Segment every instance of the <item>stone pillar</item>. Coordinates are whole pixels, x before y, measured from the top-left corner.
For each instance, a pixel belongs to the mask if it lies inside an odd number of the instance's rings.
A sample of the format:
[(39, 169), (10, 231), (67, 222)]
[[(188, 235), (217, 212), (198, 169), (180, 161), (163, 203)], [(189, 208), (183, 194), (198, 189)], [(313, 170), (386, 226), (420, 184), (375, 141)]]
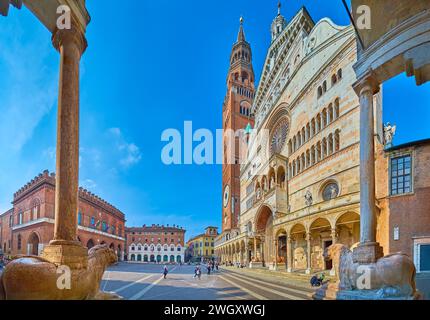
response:
[(292, 257), (292, 240), (290, 235), (287, 235), (287, 272), (292, 272)]
[(374, 116), (373, 95), (379, 91), (379, 87), (374, 78), (369, 73), (364, 79), (354, 84), (354, 88), (358, 94), (360, 99), (360, 245), (353, 251), (353, 258), (355, 262), (366, 264), (376, 262), (377, 259), (383, 256), (382, 248), (376, 241), (376, 208), (375, 204), (376, 200), (375, 189), (375, 162), (374, 139)]
[(336, 244), (336, 239), (337, 241), (336, 236), (336, 228), (332, 228), (331, 231), (332, 244)]
[(258, 238), (254, 237), (254, 241), (253, 245), (254, 247), (254, 251), (253, 253), (254, 261), (257, 257), (257, 239)]
[(54, 47), (60, 52), (60, 69), (57, 128), (56, 165), (55, 215), (54, 238), (44, 250), (43, 257), (54, 263), (67, 265), (71, 268), (77, 268), (86, 267), (87, 261), (87, 249), (81, 245), (77, 238), (78, 187), (79, 163), (79, 67), (81, 57), (87, 46), (84, 33), (73, 24), (71, 29), (58, 30), (53, 33), (52, 40)]
[(248, 240), (246, 240), (245, 247), (245, 265), (248, 266), (249, 266), (250, 261), (249, 260), (249, 247)]
[(306, 233), (307, 249), (307, 265), (306, 274), (310, 274), (311, 272), (311, 237), (310, 232), (308, 232)]
[[(333, 245), (336, 244), (337, 240), (336, 235), (336, 228), (332, 228), (331, 230), (331, 234), (332, 242)], [(330, 270), (330, 274), (331, 276), (335, 276), (336, 273), (335, 266), (332, 262), (332, 269)]]
[(274, 254), (275, 260), (274, 266), (276, 271), (278, 268), (278, 255), (279, 251), (278, 240), (277, 238), (275, 239), (274, 240), (274, 252), (275, 250)]

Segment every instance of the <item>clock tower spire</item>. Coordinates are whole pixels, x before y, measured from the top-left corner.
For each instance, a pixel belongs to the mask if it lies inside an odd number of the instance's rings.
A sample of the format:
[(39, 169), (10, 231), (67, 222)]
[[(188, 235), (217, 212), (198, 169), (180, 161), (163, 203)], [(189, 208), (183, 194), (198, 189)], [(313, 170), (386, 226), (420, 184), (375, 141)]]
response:
[[(254, 119), (251, 113), (251, 108), (255, 93), (255, 89), (254, 85), (255, 81), (252, 63), (252, 55), (251, 46), (246, 40), (243, 24), (245, 20), (241, 17), (237, 39), (233, 46), (230, 57), (230, 65), (227, 78), (227, 92), (224, 100), (223, 109), (223, 127), (225, 133), (228, 129), (235, 132), (249, 128), (254, 125)], [(223, 235), (228, 234), (232, 231), (237, 228), (240, 211), (240, 169), (238, 144), (235, 140), (230, 143), (227, 139), (223, 139), (225, 154), (224, 154), (222, 186), (223, 197), (222, 202), (222, 229)], [(235, 151), (228, 160), (226, 156), (226, 152), (230, 148)]]

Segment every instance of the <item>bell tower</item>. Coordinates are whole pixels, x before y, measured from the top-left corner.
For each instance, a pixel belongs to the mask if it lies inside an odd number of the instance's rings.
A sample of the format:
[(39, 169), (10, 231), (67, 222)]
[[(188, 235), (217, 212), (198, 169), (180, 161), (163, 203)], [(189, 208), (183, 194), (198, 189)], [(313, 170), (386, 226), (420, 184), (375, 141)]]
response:
[[(251, 113), (251, 108), (255, 93), (254, 81), (255, 81), (252, 63), (252, 53), (250, 45), (246, 40), (243, 25), (243, 19), (241, 16), (239, 29), (237, 40), (233, 46), (230, 57), (230, 66), (227, 78), (227, 91), (223, 105), (223, 131), (230, 130), (237, 132), (254, 125), (254, 119)], [(224, 148), (222, 189), (223, 194), (222, 205), (222, 233), (227, 232), (238, 227), (238, 218), (240, 211), (240, 170), (238, 140), (240, 138), (235, 138), (235, 141), (229, 141), (225, 138), (223, 142)], [(226, 157), (226, 151), (230, 146), (232, 151), (229, 158)]]

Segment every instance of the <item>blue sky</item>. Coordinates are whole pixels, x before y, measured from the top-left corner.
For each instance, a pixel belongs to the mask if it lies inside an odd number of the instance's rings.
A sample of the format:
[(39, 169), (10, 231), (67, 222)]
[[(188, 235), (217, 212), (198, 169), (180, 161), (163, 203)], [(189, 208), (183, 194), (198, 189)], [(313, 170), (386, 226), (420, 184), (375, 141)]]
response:
[[(167, 128), (183, 128), (183, 121), (192, 120), (194, 129), (207, 128), (214, 131), (222, 126), (222, 103), (226, 89), (225, 84), (231, 47), (237, 36), (240, 15), (244, 15), (246, 36), (252, 47), (254, 66), (258, 80), (270, 40), (270, 25), (276, 14), (276, 0), (202, 1), (172, 1), (125, 0), (118, 6), (117, 1), (105, 0), (101, 6), (100, 1), (86, 1), (92, 18), (87, 35), (89, 46), (81, 64), (81, 184), (121, 209), (126, 215), (129, 226), (155, 223), (166, 224), (179, 224), (187, 229), (187, 238), (200, 232), (208, 225), (221, 225), (221, 166), (164, 166), (159, 158), (164, 143), (160, 141), (161, 132)], [(0, 115), (0, 173), (0, 212), (10, 209), (13, 193), (44, 169), (55, 170), (56, 108), (59, 57), (51, 45), (49, 32), (25, 9), (18, 11), (12, 8), (9, 18), (0, 18)], [(414, 79), (401, 76), (388, 82), (384, 88), (384, 119), (397, 125), (396, 144), (430, 137), (430, 95), (429, 84), (419, 87), (414, 87)], [(284, 1), (282, 11), (287, 20), (305, 4), (315, 21), (327, 16), (337, 24), (348, 25), (348, 18), (340, 1)]]

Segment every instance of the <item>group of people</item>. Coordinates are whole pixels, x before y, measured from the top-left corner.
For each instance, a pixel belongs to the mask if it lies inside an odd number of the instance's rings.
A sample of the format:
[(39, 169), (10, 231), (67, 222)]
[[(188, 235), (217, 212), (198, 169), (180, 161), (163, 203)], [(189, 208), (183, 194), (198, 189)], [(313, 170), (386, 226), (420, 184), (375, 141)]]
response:
[[(208, 275), (209, 275), (214, 271), (219, 271), (219, 263), (214, 261), (210, 261), (206, 264), (207, 274)], [(198, 264), (195, 268), (193, 277), (196, 278), (201, 279), (202, 270), (200, 264)], [(163, 268), (163, 278), (166, 279), (169, 272), (167, 265), (164, 265)], [(178, 265), (181, 266), (182, 264)]]
[[(212, 273), (210, 272), (219, 271), (219, 266), (218, 262), (213, 261), (209, 261), (206, 265), (207, 273), (207, 275), (210, 275)], [(194, 278), (202, 279), (201, 278), (202, 270), (200, 264), (198, 264), (195, 269)]]

